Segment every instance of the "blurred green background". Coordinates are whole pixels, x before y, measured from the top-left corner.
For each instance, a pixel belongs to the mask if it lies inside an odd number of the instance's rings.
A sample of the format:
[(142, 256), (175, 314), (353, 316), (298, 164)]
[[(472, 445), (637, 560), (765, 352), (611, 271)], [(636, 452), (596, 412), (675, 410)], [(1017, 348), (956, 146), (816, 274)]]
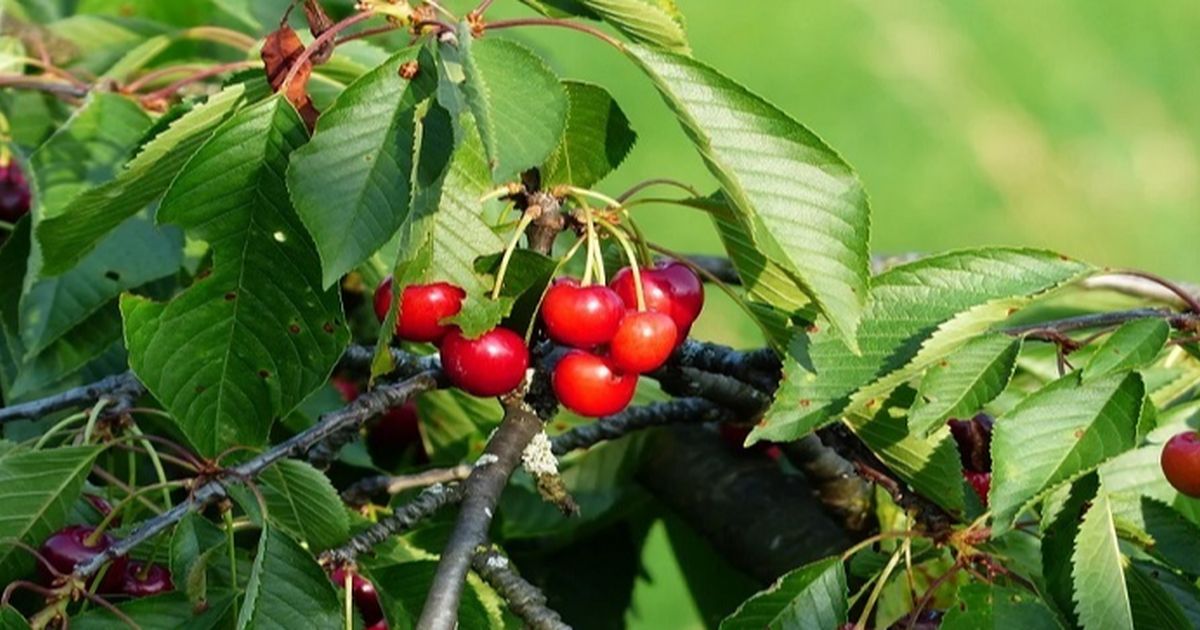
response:
[[(1142, 268), (1185, 280), (1200, 280), (1200, 15), (1200, 3), (1190, 0), (1131, 3), (1118, 0), (1027, 0), (870, 2), (866, 0), (678, 0), (696, 55), (761, 94), (813, 129), (858, 169), (872, 198), (872, 250), (878, 252), (932, 251), (995, 244), (1051, 248), (1104, 266)], [(601, 83), (614, 92), (640, 135), (638, 146), (620, 170), (601, 185), (611, 193), (647, 177), (670, 176), (711, 191), (716, 185), (649, 83), (612, 49), (579, 34), (544, 29), (518, 34), (549, 57), (562, 75)], [(668, 206), (648, 206), (638, 211), (652, 237), (679, 251), (718, 251), (719, 245), (704, 216)], [(699, 324), (698, 335), (739, 345), (753, 341), (755, 331), (719, 302)], [(497, 15), (527, 14), (516, 2), (497, 2)]]

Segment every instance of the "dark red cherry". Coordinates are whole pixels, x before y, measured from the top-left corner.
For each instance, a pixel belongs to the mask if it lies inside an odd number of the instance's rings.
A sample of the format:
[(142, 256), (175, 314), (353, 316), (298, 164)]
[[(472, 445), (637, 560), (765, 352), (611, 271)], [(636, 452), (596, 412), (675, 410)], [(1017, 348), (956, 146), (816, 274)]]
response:
[(1179, 492), (1190, 497), (1200, 498), (1200, 434), (1190, 430), (1173, 436), (1166, 444), (1163, 449), (1160, 462), (1164, 474), (1169, 483)]
[(677, 328), (672, 318), (667, 314), (650, 311), (628, 311), (622, 319), (615, 335), (610, 343), (609, 354), (614, 365), (621, 370), (637, 374), (649, 372), (661, 367), (667, 360), (676, 346), (677, 336)]
[[(384, 618), (382, 610), (376, 590), (372, 583), (360, 575), (356, 573), (351, 576), (351, 594), (352, 600), (362, 616), (365, 623), (369, 626), (378, 622)], [(344, 568), (339, 567), (331, 573), (331, 580), (340, 587), (345, 585), (346, 572)]]
[[(82, 498), (97, 511), (101, 517), (107, 517), (112, 511), (113, 507), (107, 500), (95, 494), (85, 493)], [(112, 527), (119, 527), (121, 520), (118, 515), (109, 522)]]
[[(42, 545), (38, 551), (59, 573), (68, 574), (74, 571), (76, 565), (89, 560), (107, 550), (115, 541), (107, 532), (100, 535), (93, 543), (88, 540), (95, 531), (95, 527), (76, 525), (67, 527), (51, 535)], [(110, 593), (119, 592), (123, 584), (127, 561), (123, 556), (110, 562), (98, 589), (102, 593)], [(49, 584), (54, 578), (46, 568), (39, 563), (39, 575), (43, 583)]]
[(121, 591), (132, 597), (141, 597), (150, 596), (172, 591), (174, 587), (169, 569), (157, 564), (146, 565), (137, 561), (130, 561), (126, 569)]
[(562, 344), (585, 349), (608, 343), (616, 333), (626, 309), (620, 297), (611, 289), (603, 285), (581, 287), (573, 278), (563, 278), (556, 281), (546, 294), (541, 307), (541, 317), (550, 338)]
[(385, 469), (391, 469), (398, 465), (405, 452), (415, 448), (415, 463), (422, 464), (428, 462), (428, 457), (423, 444), (417, 407), (414, 401), (409, 401), (404, 404), (390, 409), (383, 414), (368, 428), (366, 442), (369, 453), (376, 464)]
[(777, 444), (761, 441), (748, 448), (744, 446), (745, 442), (751, 431), (749, 426), (726, 423), (720, 423), (718, 427), (718, 432), (721, 439), (729, 449), (737, 453), (756, 454), (764, 455), (774, 461), (778, 461), (783, 455), (783, 451)]
[(565, 407), (578, 414), (587, 417), (599, 417), (615, 414), (627, 407), (636, 392), (637, 375), (620, 372), (609, 360), (581, 350), (572, 350), (565, 355), (553, 369), (552, 385), (558, 399)]
[(15, 160), (10, 160), (7, 165), (0, 166), (0, 221), (14, 223), (30, 211), (31, 204), (31, 195), (29, 186), (20, 167)]
[(496, 328), (475, 339), (466, 339), (458, 329), (451, 330), (441, 342), (440, 353), (443, 370), (453, 384), (466, 392), (479, 397), (497, 396), (510, 392), (521, 384), (529, 365), (529, 352), (522, 337), (513, 331), (503, 328)]
[(991, 476), (991, 472), (982, 472), (964, 471), (963, 474), (965, 479), (975, 492), (984, 506), (988, 506), (988, 495), (990, 490)]
[(339, 376), (335, 376), (330, 379), (331, 385), (336, 389), (344, 402), (348, 403), (357, 399), (360, 393), (358, 385), (353, 381), (344, 377)]
[[(686, 339), (692, 325), (702, 310), (704, 299), (703, 286), (698, 276), (687, 266), (673, 261), (664, 261), (652, 268), (642, 270), (642, 279), (647, 310), (665, 313), (671, 316), (677, 326), (679, 343)], [(632, 270), (627, 267), (618, 271), (609, 284), (618, 294), (629, 309), (637, 309), (636, 290)]]
[(957, 443), (962, 463), (965, 470), (975, 472), (991, 472), (991, 462), (990, 447), (994, 421), (991, 416), (981, 413), (968, 420), (951, 419), (948, 423), (952, 434)]
[[(450, 330), (450, 325), (441, 322), (459, 313), (466, 295), (462, 289), (448, 283), (440, 282), (431, 284), (406, 286), (402, 293), (400, 305), (400, 314), (396, 322), (396, 335), (405, 341), (437, 343)], [(380, 285), (375, 294), (374, 307), (377, 316), (382, 322), (386, 318), (392, 299), (392, 279), (389, 277)]]
[(387, 623), (386, 619), (381, 619), (374, 624), (369, 626), (366, 630), (389, 630), (389, 627)]

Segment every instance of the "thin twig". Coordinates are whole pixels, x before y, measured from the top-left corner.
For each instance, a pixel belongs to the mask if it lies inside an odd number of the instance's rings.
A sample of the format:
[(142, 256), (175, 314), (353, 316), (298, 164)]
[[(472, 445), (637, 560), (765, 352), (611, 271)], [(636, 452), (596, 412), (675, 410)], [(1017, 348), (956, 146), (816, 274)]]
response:
[(40, 77), (21, 75), (2, 75), (0, 79), (0, 88), (9, 88), (39, 91), (75, 99), (84, 98), (90, 90), (71, 82), (48, 81)]
[(382, 475), (364, 478), (344, 490), (341, 495), (344, 502), (354, 506), (362, 505), (368, 502), (372, 496), (384, 493), (394, 495), (412, 489), (465, 480), (470, 474), (472, 468), (464, 463), (454, 467), (433, 469), (413, 474), (400, 476)]
[(46, 398), (0, 409), (0, 423), (21, 419), (35, 419), (61, 410), (92, 405), (102, 399), (113, 401), (123, 400), (131, 401), (145, 394), (145, 389), (131, 372), (124, 373), (107, 377), (95, 382), (68, 390)]
[(321, 562), (327, 565), (351, 562), (358, 556), (367, 552), (391, 536), (407, 531), (423, 520), (446, 506), (462, 501), (462, 484), (436, 484), (425, 489), (413, 500), (376, 523), (366, 530), (356, 535), (341, 547), (324, 552), (321, 557)]
[(680, 423), (732, 422), (738, 418), (733, 412), (710, 401), (699, 398), (678, 398), (673, 400), (632, 407), (621, 412), (574, 428), (551, 439), (552, 452), (560, 456), (575, 450), (589, 448), (603, 441), (617, 439), (635, 431), (657, 426)]
[(156, 91), (148, 93), (139, 99), (144, 103), (150, 105), (162, 102), (175, 95), (178, 91), (187, 86), (222, 74), (262, 66), (262, 61), (244, 60), (242, 61), (232, 62), (209, 67), (174, 82)]
[(313, 42), (300, 53), (292, 64), (279, 88), (278, 92), (286, 93), (289, 85), (305, 64), (309, 62), (314, 54), (321, 49), (328, 43), (334, 41), (339, 33), (349, 27), (373, 17), (375, 13), (368, 11), (364, 11), (352, 15), (338, 22), (313, 40)]
[(520, 18), (489, 22), (484, 25), (485, 31), (528, 26), (546, 26), (570, 29), (585, 33), (601, 40), (620, 51), (624, 52), (625, 46), (618, 40), (597, 29), (590, 26), (571, 21), (551, 18)]
[(506, 601), (510, 610), (515, 614), (532, 630), (571, 630), (570, 626), (563, 622), (559, 614), (547, 606), (547, 599), (542, 591), (521, 577), (512, 567), (509, 559), (494, 548), (477, 552), (472, 559), (472, 568), (482, 578)]

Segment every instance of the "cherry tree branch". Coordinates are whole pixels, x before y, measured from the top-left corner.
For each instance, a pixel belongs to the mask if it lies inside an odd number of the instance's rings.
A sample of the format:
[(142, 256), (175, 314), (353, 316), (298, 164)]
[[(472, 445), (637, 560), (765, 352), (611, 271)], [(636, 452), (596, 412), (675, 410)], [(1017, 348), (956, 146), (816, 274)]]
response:
[(570, 626), (563, 622), (559, 614), (547, 606), (546, 596), (536, 587), (520, 576), (513, 568), (509, 559), (496, 549), (488, 549), (477, 552), (472, 559), (472, 568), (482, 578), (507, 602), (509, 609), (521, 619), (527, 627), (533, 630), (570, 630)]
[(504, 419), (493, 435), (469, 478), (463, 484), (463, 502), (455, 527), (443, 551), (417, 626), (417, 630), (453, 630), (457, 625), (457, 613), (467, 572), (478, 548), (486, 542), (490, 526), (501, 494), (513, 472), (520, 463), (523, 451), (533, 437), (542, 431), (543, 425), (540, 418), (518, 401), (510, 401), (505, 404), (506, 411)]
[(34, 419), (62, 410), (92, 405), (103, 399), (115, 401), (133, 401), (145, 394), (145, 389), (130, 370), (117, 375), (109, 376), (92, 383), (67, 390), (49, 397), (0, 409), (0, 423), (22, 419)]
[(388, 516), (380, 520), (368, 529), (354, 536), (345, 544), (335, 549), (324, 552), (320, 559), (323, 564), (334, 564), (350, 562), (362, 554), (366, 553), (391, 536), (410, 530), (417, 524), (448, 505), (460, 502), (463, 497), (463, 485), (455, 483), (446, 485), (436, 484), (425, 489), (414, 499)]
[(603, 441), (617, 439), (635, 431), (658, 426), (687, 423), (732, 422), (737, 420), (737, 414), (712, 402), (701, 398), (678, 398), (673, 400), (629, 408), (617, 414), (600, 419), (594, 422), (576, 427), (551, 439), (552, 453), (560, 456), (575, 450), (589, 448)]
[(436, 388), (439, 384), (435, 373), (427, 372), (395, 384), (380, 387), (365, 394), (343, 408), (323, 415), (315, 425), (304, 431), (239, 465), (232, 467), (194, 488), (186, 500), (176, 505), (169, 510), (138, 525), (128, 536), (117, 541), (102, 553), (76, 567), (74, 574), (81, 579), (94, 575), (107, 561), (126, 555), (132, 550), (181, 520), (185, 515), (227, 495), (226, 486), (229, 482), (240, 483), (253, 478), (281, 459), (303, 455), (310, 448), (347, 427), (360, 426), (370, 418), (419, 394)]

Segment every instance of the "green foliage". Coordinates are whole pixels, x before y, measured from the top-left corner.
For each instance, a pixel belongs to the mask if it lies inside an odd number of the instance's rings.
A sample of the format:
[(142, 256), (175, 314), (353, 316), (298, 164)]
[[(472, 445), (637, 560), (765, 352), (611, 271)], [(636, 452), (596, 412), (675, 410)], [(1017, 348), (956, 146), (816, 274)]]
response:
[(279, 628), (336, 628), (341, 624), (341, 605), (333, 585), (311, 554), (286, 535), (271, 527), (266, 527), (261, 537), (237, 623), (237, 628)]
[(1154, 362), (1167, 342), (1170, 332), (1170, 326), (1162, 319), (1145, 319), (1132, 321), (1120, 327), (1094, 354), (1084, 369), (1083, 379), (1091, 379), (1126, 370), (1142, 368)]
[(848, 595), (843, 563), (840, 558), (830, 558), (797, 569), (782, 577), (768, 589), (753, 596), (721, 623), (721, 630), (754, 629), (764, 628), (775, 629), (791, 628), (818, 629), (839, 627), (848, 620)]
[(215, 454), (233, 445), (257, 445), (265, 441), (269, 427), (320, 386), (348, 342), (338, 293), (323, 289), (313, 247), (289, 204), (283, 177), (289, 154), (306, 141), (299, 117), (287, 102), (278, 96), (243, 110), (224, 123), (188, 164), (185, 172), (173, 182), (159, 213), (159, 221), (180, 224), (195, 237), (207, 241), (214, 252), (212, 269), (189, 289), (166, 304), (130, 296), (121, 300), (131, 364), (138, 376), (174, 416), (193, 444), (205, 454)]
[(568, 111), (565, 130), (558, 144), (541, 169), (543, 186), (563, 184), (584, 188), (591, 187), (620, 166), (635, 144), (637, 137), (624, 113), (608, 91), (599, 85), (568, 80), (564, 84), (568, 101)]
[(283, 460), (265, 471), (260, 477), (262, 484), (261, 489), (270, 522), (283, 531), (295, 537), (313, 550), (324, 550), (345, 541), (349, 533), (349, 519), (337, 493), (326, 476), (305, 462), (293, 460)]
[(909, 416), (909, 430), (919, 434), (929, 432), (941, 426), (951, 417), (965, 418), (971, 416), (1003, 392), (1013, 374), (1023, 341), (1001, 333), (991, 333), (972, 340), (927, 371), (921, 382), (917, 402)]
[(1083, 627), (1087, 629), (1116, 628), (1133, 628), (1133, 618), (1129, 593), (1126, 588), (1123, 566), (1128, 562), (1121, 553), (1111, 507), (1106, 497), (1094, 501), (1085, 516), (1076, 539), (1076, 551), (1072, 558), (1075, 589), (1076, 612)]

